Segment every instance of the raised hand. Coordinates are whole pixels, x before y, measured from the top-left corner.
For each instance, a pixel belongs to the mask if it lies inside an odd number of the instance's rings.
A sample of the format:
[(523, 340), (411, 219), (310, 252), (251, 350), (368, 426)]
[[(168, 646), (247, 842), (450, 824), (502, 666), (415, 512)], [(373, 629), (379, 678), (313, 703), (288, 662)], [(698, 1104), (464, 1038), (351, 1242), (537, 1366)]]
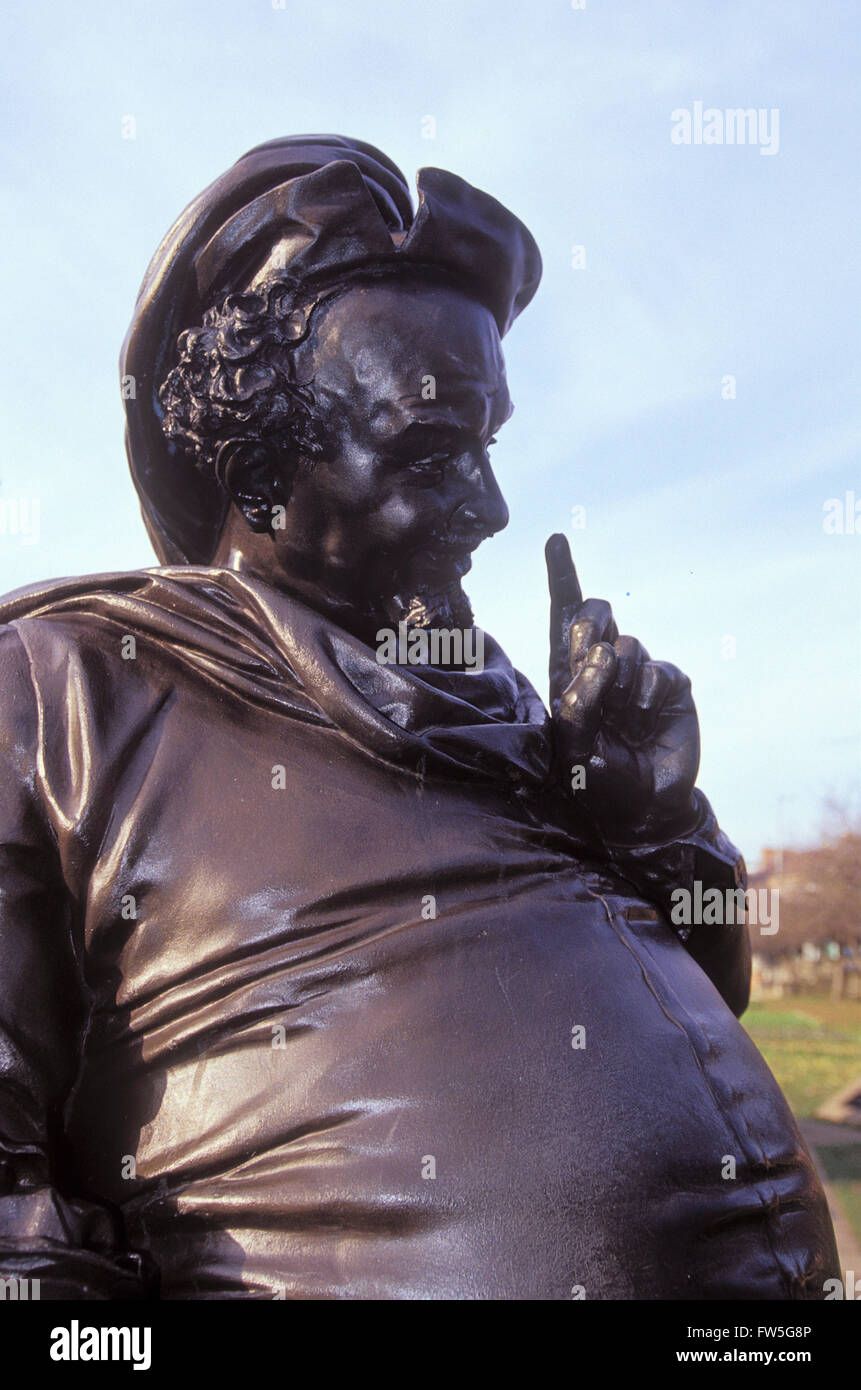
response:
[(690, 831), (699, 813), (693, 794), (700, 753), (698, 722), (688, 678), (672, 664), (653, 661), (641, 643), (631, 636), (620, 636), (609, 604), (597, 598), (584, 600), (565, 535), (555, 534), (547, 541), (546, 554), (551, 602), (550, 637), (550, 704), (558, 757), (573, 795), (582, 798), (607, 842), (624, 846), (666, 843)]

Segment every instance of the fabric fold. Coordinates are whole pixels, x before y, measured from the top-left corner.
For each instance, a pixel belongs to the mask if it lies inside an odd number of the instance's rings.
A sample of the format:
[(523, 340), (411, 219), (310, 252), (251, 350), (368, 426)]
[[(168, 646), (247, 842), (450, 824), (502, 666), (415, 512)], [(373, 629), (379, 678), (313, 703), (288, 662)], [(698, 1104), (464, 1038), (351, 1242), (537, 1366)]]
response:
[(549, 780), (551, 760), (549, 715), (537, 694), (492, 638), (484, 633), (484, 670), (380, 666), (372, 648), (295, 597), (246, 574), (206, 567), (178, 566), (60, 580), (16, 591), (0, 603), (0, 622), (70, 614), (96, 620), (158, 644), (178, 662), (260, 704), (277, 707), (296, 718), (336, 728), (369, 754), (423, 775), (443, 775), (541, 788)]

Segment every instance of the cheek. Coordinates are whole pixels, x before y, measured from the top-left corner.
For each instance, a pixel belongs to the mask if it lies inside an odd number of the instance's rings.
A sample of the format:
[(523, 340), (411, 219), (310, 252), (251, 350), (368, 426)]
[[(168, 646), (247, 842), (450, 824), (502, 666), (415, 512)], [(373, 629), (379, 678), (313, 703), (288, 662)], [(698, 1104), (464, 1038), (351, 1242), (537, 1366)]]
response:
[(406, 544), (419, 545), (422, 538), (445, 520), (440, 499), (435, 489), (417, 487), (381, 464), (366, 441), (345, 440), (341, 437), (336, 462), (319, 464), (312, 475), (313, 499), (308, 499), (315, 514), (315, 529), (355, 556), (372, 557), (374, 551), (390, 551)]
[(369, 529), (373, 531), (376, 542), (386, 546), (402, 545), (407, 542), (417, 548), (446, 523), (446, 513), (435, 490), (400, 486), (391, 488), (384, 496), (378, 497), (372, 512), (368, 517)]
[(328, 478), (321, 501), (330, 521), (341, 527), (355, 527), (358, 547), (368, 549), (375, 545), (392, 545), (416, 535), (436, 521), (439, 503), (433, 490), (417, 488), (392, 477), (391, 471), (383, 468), (371, 458), (353, 456), (346, 464)]

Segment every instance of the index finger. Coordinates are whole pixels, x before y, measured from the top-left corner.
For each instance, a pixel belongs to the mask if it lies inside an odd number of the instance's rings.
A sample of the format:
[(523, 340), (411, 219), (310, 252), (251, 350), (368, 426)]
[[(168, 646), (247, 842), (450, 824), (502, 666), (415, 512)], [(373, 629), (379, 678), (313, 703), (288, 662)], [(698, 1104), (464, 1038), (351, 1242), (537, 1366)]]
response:
[(545, 549), (551, 603), (550, 608), (550, 658), (549, 667), (551, 700), (560, 696), (570, 680), (570, 626), (582, 603), (582, 594), (567, 538), (562, 533), (555, 533), (548, 539)]
[(575, 609), (582, 603), (582, 593), (567, 538), (563, 533), (554, 533), (547, 541), (545, 549), (551, 605)]

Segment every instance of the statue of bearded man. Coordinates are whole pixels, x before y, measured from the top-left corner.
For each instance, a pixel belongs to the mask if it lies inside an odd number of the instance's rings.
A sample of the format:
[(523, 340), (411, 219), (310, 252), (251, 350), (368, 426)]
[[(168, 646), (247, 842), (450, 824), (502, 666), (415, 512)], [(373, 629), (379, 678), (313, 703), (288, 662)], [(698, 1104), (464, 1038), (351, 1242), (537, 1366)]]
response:
[[(122, 358), (130, 464), (159, 566), (32, 586), (0, 604), (4, 705), (0, 730), (0, 921), (4, 966), (0, 994), (0, 1271), (41, 1279), (42, 1298), (818, 1299), (838, 1263), (822, 1192), (792, 1117), (768, 1069), (737, 1021), (747, 1002), (749, 954), (744, 924), (673, 923), (668, 904), (676, 891), (744, 892), (744, 867), (695, 784), (700, 751), (689, 681), (618, 630), (607, 602), (583, 598), (564, 537), (549, 540), (551, 711), (473, 618), (462, 584), (473, 550), (509, 520), (489, 454), (511, 411), (500, 339), (537, 289), (541, 259), (528, 229), (494, 199), (443, 170), (422, 170), (415, 213), (403, 175), (379, 150), (338, 136), (276, 140), (249, 153), (187, 208), (160, 247), (144, 282)], [(465, 641), (413, 661), (414, 637), (442, 632)]]

